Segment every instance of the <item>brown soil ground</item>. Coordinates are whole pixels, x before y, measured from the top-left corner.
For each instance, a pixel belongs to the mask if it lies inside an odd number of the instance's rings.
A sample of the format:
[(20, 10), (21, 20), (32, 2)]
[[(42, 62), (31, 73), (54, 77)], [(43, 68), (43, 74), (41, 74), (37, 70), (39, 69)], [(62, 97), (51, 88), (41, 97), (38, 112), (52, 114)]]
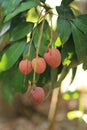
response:
[[(8, 105), (4, 99), (3, 98), (1, 94), (0, 95), (0, 130), (48, 130), (48, 129), (50, 122), (48, 119), (48, 115), (50, 106), (50, 97), (43, 105), (37, 106), (35, 106), (28, 102), (26, 98), (24, 96), (20, 95), (19, 95), (16, 97), (14, 105)], [(87, 124), (84, 122), (79, 122), (78, 119), (75, 119), (71, 121), (67, 119), (67, 112), (73, 110), (77, 110), (78, 108), (79, 99), (74, 100), (66, 101), (61, 98), (59, 101), (59, 105), (58, 112), (56, 116), (55, 127), (56, 125), (55, 130), (87, 130)], [(84, 100), (85, 104), (86, 104), (86, 100), (87, 98), (87, 94), (84, 95)], [(86, 105), (85, 106), (85, 111), (87, 114), (87, 105)]]

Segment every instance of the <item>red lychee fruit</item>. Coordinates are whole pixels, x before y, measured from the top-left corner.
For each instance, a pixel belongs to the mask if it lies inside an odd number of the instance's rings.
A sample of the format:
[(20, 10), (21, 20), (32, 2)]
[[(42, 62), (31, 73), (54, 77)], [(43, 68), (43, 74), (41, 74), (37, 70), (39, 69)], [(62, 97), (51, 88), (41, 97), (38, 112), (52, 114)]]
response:
[(34, 58), (32, 61), (32, 67), (36, 73), (40, 74), (44, 72), (46, 68), (46, 63), (44, 59), (45, 58), (37, 57), (39, 58)]
[(30, 61), (26, 59), (21, 61), (20, 60), (19, 67), (20, 72), (24, 74), (25, 75), (29, 74), (32, 70), (32, 66), (31, 61)]
[(44, 102), (45, 94), (44, 89), (40, 87), (37, 87), (31, 91), (31, 95), (29, 96), (31, 96), (31, 100), (33, 103), (38, 105), (43, 103)]
[(52, 49), (47, 50), (45, 54), (44, 53), (44, 58), (48, 65), (54, 68), (58, 67), (60, 65), (61, 61), (61, 55), (59, 50), (55, 48), (50, 48)]

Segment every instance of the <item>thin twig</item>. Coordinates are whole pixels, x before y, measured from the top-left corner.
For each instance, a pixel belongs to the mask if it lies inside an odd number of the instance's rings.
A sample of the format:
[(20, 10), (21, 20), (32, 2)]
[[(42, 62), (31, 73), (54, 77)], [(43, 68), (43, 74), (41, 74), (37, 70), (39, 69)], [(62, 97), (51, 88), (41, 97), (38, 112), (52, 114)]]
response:
[[(36, 57), (35, 70), (36, 70), (38, 58), (38, 55), (40, 47), (41, 40), (43, 31), (45, 20), (46, 15), (45, 15), (41, 25), (39, 38), (38, 39), (36, 52)], [(35, 83), (35, 79), (36, 73), (34, 70), (33, 81), (33, 83)]]

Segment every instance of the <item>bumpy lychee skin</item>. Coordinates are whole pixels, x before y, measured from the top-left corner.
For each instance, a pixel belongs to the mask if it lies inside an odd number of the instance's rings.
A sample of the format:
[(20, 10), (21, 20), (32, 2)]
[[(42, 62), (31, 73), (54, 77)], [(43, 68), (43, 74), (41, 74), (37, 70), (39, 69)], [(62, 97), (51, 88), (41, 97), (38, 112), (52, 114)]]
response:
[[(32, 61), (32, 67), (36, 73), (40, 74), (44, 72), (46, 68), (46, 63), (44, 59), (45, 58), (38, 57), (38, 59), (36, 58), (35, 57)], [(35, 66), (35, 64), (36, 64), (36, 65)]]
[(31, 100), (34, 104), (38, 105), (43, 103), (44, 102), (45, 94), (44, 89), (40, 87), (37, 87), (31, 91)]
[(54, 68), (58, 67), (60, 65), (61, 61), (61, 55), (59, 50), (55, 48), (50, 48), (52, 49), (47, 50), (45, 54), (44, 53), (44, 58), (48, 65)]
[(20, 60), (19, 67), (20, 72), (24, 74), (25, 75), (29, 74), (32, 70), (32, 66), (31, 61), (30, 61), (26, 59), (21, 61)]

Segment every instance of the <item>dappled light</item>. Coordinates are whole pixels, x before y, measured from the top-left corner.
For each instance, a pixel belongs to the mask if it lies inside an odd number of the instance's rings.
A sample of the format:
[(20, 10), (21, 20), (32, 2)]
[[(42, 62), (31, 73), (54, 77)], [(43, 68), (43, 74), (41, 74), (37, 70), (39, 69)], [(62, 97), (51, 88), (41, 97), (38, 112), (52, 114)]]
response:
[(4, 54), (0, 62), (0, 72), (5, 70), (6, 66), (7, 66), (7, 62), (8, 58), (6, 54)]

